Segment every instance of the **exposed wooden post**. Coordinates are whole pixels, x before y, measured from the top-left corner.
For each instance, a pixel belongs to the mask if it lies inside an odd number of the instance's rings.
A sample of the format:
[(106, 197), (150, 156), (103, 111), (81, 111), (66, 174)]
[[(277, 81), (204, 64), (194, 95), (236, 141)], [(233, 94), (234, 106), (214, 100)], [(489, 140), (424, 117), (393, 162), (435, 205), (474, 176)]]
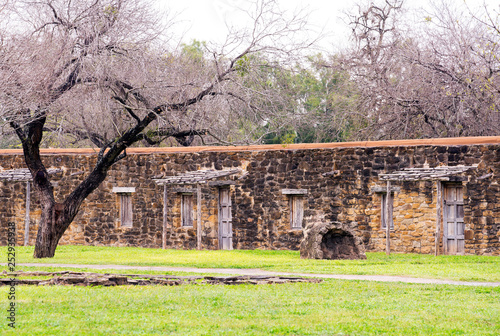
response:
[(167, 221), (168, 201), (167, 189), (167, 185), (166, 183), (162, 186), (164, 186), (163, 197), (163, 222), (162, 241), (162, 248), (166, 250), (167, 240)]
[(198, 182), (197, 185), (197, 249), (201, 251), (201, 246), (202, 242), (201, 237), (202, 232), (201, 227), (201, 186)]
[(436, 223), (435, 244), (435, 256), (439, 255), (439, 244), (441, 233), (441, 219), (442, 217), (441, 212), (442, 194), (441, 190), (442, 186), (442, 184), (439, 180), (437, 181), (436, 182), (437, 193), (436, 208)]
[(30, 219), (30, 196), (31, 182), (28, 180), (26, 183), (26, 206), (25, 223), (24, 242), (24, 246), (28, 246), (29, 244), (29, 239)]
[(385, 207), (386, 215), (386, 255), (390, 255), (390, 218), (392, 218), (392, 211), (390, 211), (390, 206), (389, 208), (390, 202), (391, 190), (391, 183), (389, 179), (387, 182), (387, 190)]

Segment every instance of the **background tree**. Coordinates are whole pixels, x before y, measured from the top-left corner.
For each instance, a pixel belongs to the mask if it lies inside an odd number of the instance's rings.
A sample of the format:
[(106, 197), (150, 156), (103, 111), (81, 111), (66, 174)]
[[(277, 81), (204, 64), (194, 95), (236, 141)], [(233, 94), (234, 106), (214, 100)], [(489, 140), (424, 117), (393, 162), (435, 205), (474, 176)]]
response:
[[(126, 148), (142, 141), (152, 145), (171, 137), (183, 145), (190, 145), (196, 137), (235, 141), (245, 141), (255, 138), (255, 132), (263, 122), (282, 119), (284, 102), (276, 86), (262, 84), (262, 72), (286, 64), (307, 45), (298, 36), (305, 28), (305, 17), (297, 13), (289, 15), (280, 11), (273, 0), (256, 0), (248, 13), (253, 23), (248, 29), (232, 32), (223, 46), (198, 45), (178, 51), (169, 48), (163, 31), (149, 4), (142, 0), (84, 0), (80, 1), (58, 0), (26, 1), (17, 0), (2, 14), (2, 19), (10, 18), (12, 24), (9, 33), (4, 35), (0, 57), (0, 116), (15, 132), (21, 142), (26, 163), (33, 177), (33, 182), (42, 210), (35, 247), (34, 258), (53, 257), (59, 240), (75, 217), (83, 201), (105, 178), (112, 165), (126, 156)], [(87, 141), (100, 148), (95, 166), (82, 182), (61, 202), (56, 202), (50, 178), (40, 156), (40, 148), (49, 133), (53, 139), (75, 143)], [(266, 56), (266, 65), (260, 62), (257, 54)], [(200, 57), (198, 50), (211, 58)]]
[(295, 142), (300, 143), (327, 142), (338, 142), (350, 140), (352, 131), (359, 127), (358, 115), (354, 111), (358, 95), (358, 90), (347, 71), (340, 70), (338, 66), (334, 67), (327, 65), (338, 63), (338, 58), (334, 56), (327, 58), (319, 54), (309, 58), (308, 63), (300, 68), (299, 72), (294, 76), (296, 95), (299, 99), (300, 117), (296, 126), (296, 137)]
[[(265, 143), (302, 143), (347, 141), (353, 129), (357, 127), (356, 115), (352, 112), (357, 95), (357, 88), (349, 78), (349, 73), (335, 69), (328, 64), (336, 61), (335, 56), (327, 59), (321, 54), (305, 58), (291, 67), (265, 67), (266, 85), (274, 88), (280, 92), (282, 104), (283, 118), (276, 120), (269, 119), (260, 129), (263, 136), (261, 140)], [(275, 131), (269, 133), (270, 129)]]
[[(498, 56), (499, 36), (497, 28), (498, 15), (483, 6), (481, 14), (474, 14), (469, 8), (456, 6), (447, 0), (437, 4), (431, 13), (419, 13), (417, 22), (412, 22), (411, 28), (402, 24), (403, 19), (409, 20), (402, 0), (388, 0), (358, 7), (358, 12), (349, 18), (356, 47), (344, 54), (342, 65), (356, 83), (360, 93), (356, 110), (365, 115), (367, 127), (360, 129), (359, 138), (382, 139), (496, 135), (500, 128), (498, 84)], [(487, 17), (484, 22), (477, 17)]]

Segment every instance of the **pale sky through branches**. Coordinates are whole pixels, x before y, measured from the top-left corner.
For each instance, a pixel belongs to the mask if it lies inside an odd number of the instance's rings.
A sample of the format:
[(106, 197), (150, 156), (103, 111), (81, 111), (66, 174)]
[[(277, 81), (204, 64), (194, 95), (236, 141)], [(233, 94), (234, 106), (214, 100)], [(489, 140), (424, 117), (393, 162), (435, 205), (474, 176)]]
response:
[[(248, 6), (248, 0), (155, 0), (162, 9), (168, 9), (172, 18), (177, 21), (176, 30), (178, 37), (182, 36), (182, 43), (188, 43), (194, 39), (204, 41), (222, 42), (227, 34), (226, 22), (231, 25), (237, 26), (245, 23), (245, 19), (238, 7)], [(345, 21), (345, 12), (352, 10), (359, 1), (347, 0), (278, 0), (281, 8), (288, 11), (292, 11), (303, 8), (310, 13), (309, 21), (313, 29), (324, 32), (325, 37), (321, 44), (321, 48), (328, 52), (331, 52), (347, 43), (350, 31)], [(407, 9), (429, 8), (430, 0), (406, 0)], [(482, 4), (483, 0), (465, 0), (470, 7)], [(486, 0), (490, 8), (498, 8), (498, 0)], [(458, 4), (463, 3), (464, 0), (454, 0)]]
[[(164, 8), (169, 10), (170, 14), (174, 14), (174, 20), (178, 21), (177, 28), (179, 34), (183, 35), (183, 42), (186, 43), (194, 39), (205, 41), (211, 41), (222, 42), (228, 31), (225, 23), (236, 26), (244, 24), (245, 18), (241, 11), (238, 7), (248, 6), (248, 0), (185, 0), (181, 1), (173, 0), (157, 0)], [(349, 8), (349, 1), (341, 0), (278, 0), (281, 9), (292, 12), (303, 8), (306, 12), (310, 12), (309, 21), (313, 29), (319, 31), (323, 30), (329, 36), (325, 39), (331, 42), (325, 44), (324, 48), (328, 48), (328, 44), (342, 41), (349, 32), (346, 26), (341, 19), (342, 11)]]

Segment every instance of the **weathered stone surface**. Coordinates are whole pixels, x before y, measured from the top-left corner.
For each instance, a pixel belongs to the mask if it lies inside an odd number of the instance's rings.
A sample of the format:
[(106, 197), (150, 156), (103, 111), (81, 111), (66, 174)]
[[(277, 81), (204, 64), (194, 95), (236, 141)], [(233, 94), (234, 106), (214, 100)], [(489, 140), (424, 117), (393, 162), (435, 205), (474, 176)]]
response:
[(300, 256), (304, 259), (366, 259), (365, 248), (361, 240), (354, 229), (355, 225), (350, 225), (333, 221), (332, 223), (314, 223), (307, 225), (304, 231), (304, 237), (300, 246)]
[[(107, 286), (138, 285), (140, 286), (153, 285), (176, 286), (186, 284), (211, 285), (229, 285), (252, 284), (260, 285), (269, 284), (279, 284), (300, 282), (313, 283), (319, 283), (323, 280), (313, 278), (270, 276), (216, 276), (175, 276), (124, 274), (104, 274), (85, 272), (74, 272), (64, 271), (62, 272), (24, 272), (4, 273), (10, 278), (0, 278), (0, 286), (23, 285), (37, 285), (41, 286), (50, 285), (96, 286)], [(52, 276), (52, 279), (23, 279), (11, 278), (20, 276)]]
[[(385, 231), (381, 227), (381, 193), (373, 192), (374, 188), (383, 190), (385, 182), (379, 181), (378, 174), (413, 167), (449, 165), (479, 165), (476, 169), (464, 175), (464, 218), (467, 234), (465, 241), (465, 254), (500, 255), (500, 145), (479, 144), (464, 146), (433, 145), (323, 148), (291, 149), (220, 152), (215, 149), (200, 151), (188, 148), (183, 153), (169, 153), (160, 151), (136, 153), (131, 148), (126, 158), (113, 166), (103, 184), (86, 199), (74, 221), (61, 240), (60, 244), (161, 247), (163, 224), (163, 188), (153, 182), (152, 177), (158, 175), (174, 176), (191, 170), (241, 168), (243, 173), (230, 181), (235, 183), (230, 186), (232, 207), (233, 249), (285, 249), (298, 250), (303, 236), (302, 230), (291, 229), (290, 206), (290, 195), (282, 195), (282, 189), (305, 189), (303, 223), (334, 222), (357, 223), (353, 229), (362, 240), (367, 251), (385, 251)], [(401, 253), (434, 253), (436, 225), (436, 182), (402, 182), (393, 184), (401, 189), (394, 196), (394, 229), (391, 233), (391, 251)], [(61, 202), (83, 179), (91, 170), (97, 154), (44, 154), (42, 159), (47, 168), (60, 168), (63, 172), (54, 176), (56, 202)], [(16, 223), (18, 244), (23, 244), (24, 229), (26, 186), (24, 182), (0, 181), (0, 245), (7, 245), (8, 222)], [(181, 195), (172, 188), (168, 193), (167, 248), (190, 249), (196, 248), (197, 221), (194, 215), (192, 227), (181, 227)], [(202, 249), (218, 249), (218, 187), (202, 185)], [(130, 228), (120, 226), (120, 197), (112, 192), (113, 187), (134, 187), (137, 191), (132, 194), (133, 224)], [(21, 153), (0, 153), (0, 170), (24, 168), (25, 164)], [(31, 187), (30, 244), (34, 244), (41, 208)], [(196, 200), (193, 205), (193, 213), (197, 212)], [(440, 242), (439, 253), (444, 248)]]

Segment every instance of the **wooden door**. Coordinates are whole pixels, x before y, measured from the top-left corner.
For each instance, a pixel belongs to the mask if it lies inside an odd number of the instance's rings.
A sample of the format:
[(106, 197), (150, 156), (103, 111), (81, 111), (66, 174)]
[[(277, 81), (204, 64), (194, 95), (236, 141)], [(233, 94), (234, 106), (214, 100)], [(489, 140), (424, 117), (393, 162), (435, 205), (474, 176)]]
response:
[(231, 199), (230, 194), (230, 188), (220, 188), (219, 191), (219, 249), (229, 250), (233, 250), (232, 237), (233, 235), (232, 228)]
[(463, 191), (462, 185), (455, 185), (451, 184), (449, 185), (445, 185), (444, 190), (444, 234), (444, 246), (446, 254), (464, 254), (464, 214)]

